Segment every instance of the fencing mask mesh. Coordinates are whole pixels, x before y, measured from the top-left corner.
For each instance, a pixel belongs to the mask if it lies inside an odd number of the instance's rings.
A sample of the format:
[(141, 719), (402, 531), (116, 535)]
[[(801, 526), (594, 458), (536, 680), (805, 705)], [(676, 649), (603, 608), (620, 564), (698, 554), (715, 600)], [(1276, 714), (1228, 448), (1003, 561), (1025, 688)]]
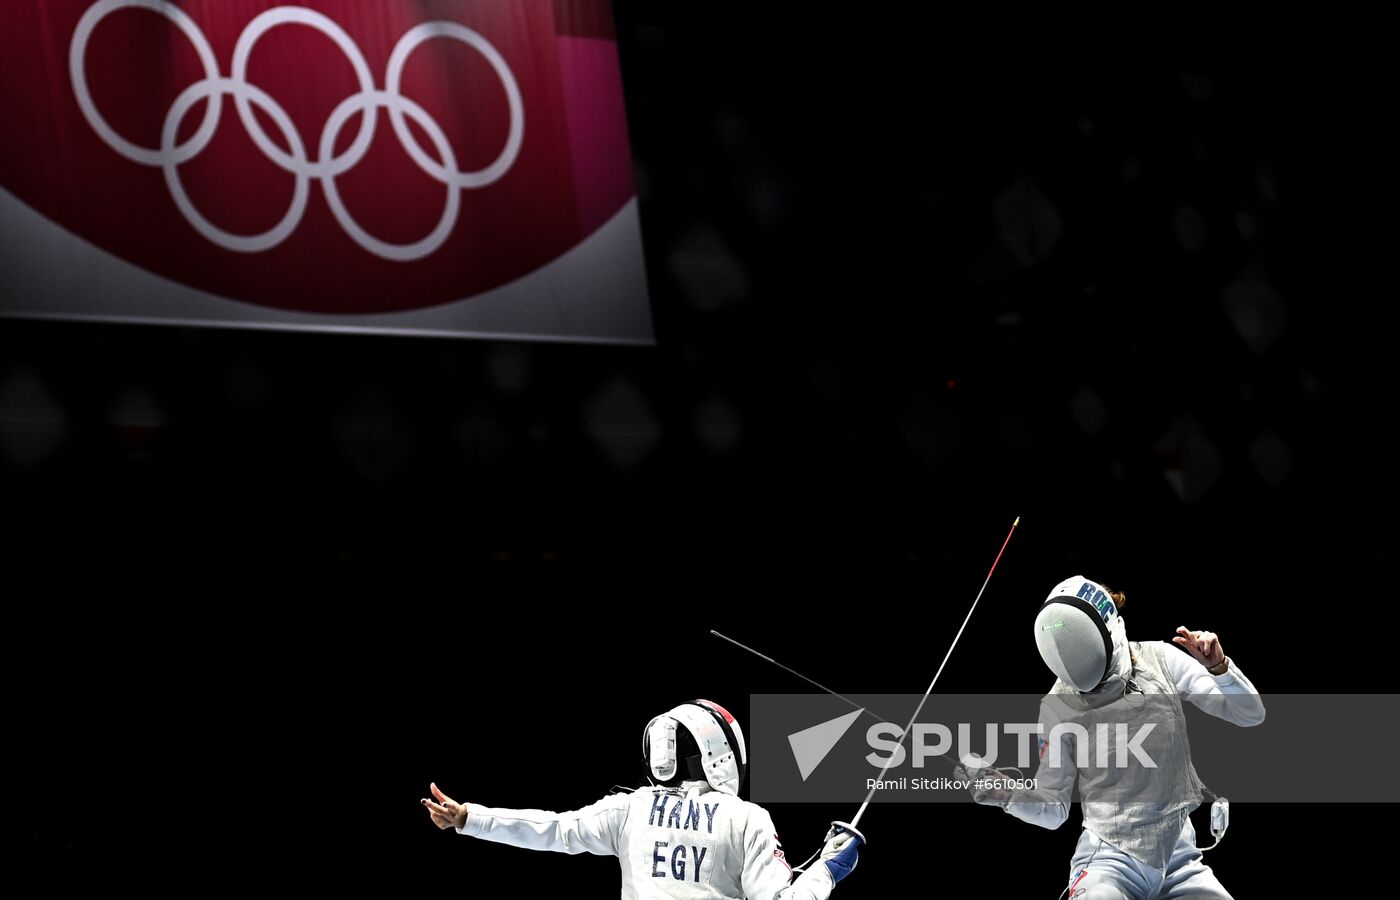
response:
[(1056, 586), (1044, 602), (1035, 620), (1035, 635), (1037, 647), (1044, 662), (1062, 681), (1082, 692), (1092, 691), (1109, 677), (1115, 656), (1115, 644), (1120, 641), (1122, 630), (1117, 608), (1108, 591), (1098, 584), (1075, 575)]

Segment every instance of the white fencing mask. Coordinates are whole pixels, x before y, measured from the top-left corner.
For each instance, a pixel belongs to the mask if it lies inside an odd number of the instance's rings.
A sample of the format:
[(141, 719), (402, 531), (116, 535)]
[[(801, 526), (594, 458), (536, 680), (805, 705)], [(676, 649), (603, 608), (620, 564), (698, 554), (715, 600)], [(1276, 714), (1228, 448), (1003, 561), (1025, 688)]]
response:
[(644, 730), (643, 739), (644, 761), (651, 777), (659, 783), (675, 783), (681, 780), (705, 780), (714, 790), (737, 796), (747, 769), (747, 752), (742, 730), (737, 720), (719, 704), (706, 700), (694, 700), (680, 705), (650, 721)]
[(1124, 625), (1112, 598), (1103, 586), (1079, 576), (1074, 576), (1057, 585), (1049, 594), (1035, 619), (1035, 636), (1037, 647), (1044, 662), (1064, 683), (1083, 693), (1094, 691), (1114, 675), (1126, 677), (1129, 673), (1121, 670), (1129, 663)]

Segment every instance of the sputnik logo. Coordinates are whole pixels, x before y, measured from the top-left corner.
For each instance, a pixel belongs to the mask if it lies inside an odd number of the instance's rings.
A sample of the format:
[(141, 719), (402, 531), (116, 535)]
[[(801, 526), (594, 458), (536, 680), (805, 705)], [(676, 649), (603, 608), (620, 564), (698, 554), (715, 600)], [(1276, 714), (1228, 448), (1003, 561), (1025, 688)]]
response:
[(865, 709), (858, 709), (850, 713), (788, 735), (788, 740), (798, 766), (801, 777), (804, 782), (823, 760)]

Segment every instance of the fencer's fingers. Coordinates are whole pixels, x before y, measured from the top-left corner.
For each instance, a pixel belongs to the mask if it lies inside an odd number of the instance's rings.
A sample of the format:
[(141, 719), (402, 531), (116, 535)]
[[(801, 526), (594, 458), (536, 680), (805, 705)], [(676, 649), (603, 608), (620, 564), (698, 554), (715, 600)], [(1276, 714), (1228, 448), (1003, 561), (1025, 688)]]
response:
[(1199, 660), (1203, 659), (1200, 649), (1198, 641), (1183, 637), (1179, 637), (1172, 640), (1177, 643), (1195, 659)]
[(440, 805), (426, 799), (422, 801), (429, 810), (450, 819), (454, 817), (452, 811)]
[(1184, 626), (1180, 626), (1176, 629), (1176, 633), (1182, 635), (1188, 639), (1194, 638), (1194, 634), (1189, 629)]
[(437, 787), (435, 783), (430, 782), (430, 789), (434, 797), (445, 803), (450, 803), (454, 802)]

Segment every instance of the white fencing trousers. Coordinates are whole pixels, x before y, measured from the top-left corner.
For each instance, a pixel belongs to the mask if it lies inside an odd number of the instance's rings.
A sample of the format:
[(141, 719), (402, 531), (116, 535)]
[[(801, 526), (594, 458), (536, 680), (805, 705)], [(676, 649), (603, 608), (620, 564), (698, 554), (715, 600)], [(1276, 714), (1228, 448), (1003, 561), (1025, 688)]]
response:
[(1196, 846), (1196, 832), (1188, 817), (1165, 871), (1148, 866), (1087, 830), (1082, 830), (1071, 864), (1068, 900), (1230, 900), (1231, 896), (1219, 882)]

